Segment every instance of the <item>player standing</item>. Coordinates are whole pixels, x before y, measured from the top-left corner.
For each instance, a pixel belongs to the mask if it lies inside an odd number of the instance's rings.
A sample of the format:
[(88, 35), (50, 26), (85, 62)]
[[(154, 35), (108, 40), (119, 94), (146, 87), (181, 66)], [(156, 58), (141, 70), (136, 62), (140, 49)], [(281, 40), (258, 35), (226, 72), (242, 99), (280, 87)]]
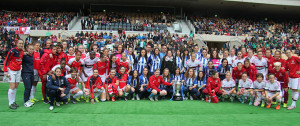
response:
[(39, 64), (40, 66), (40, 55), (39, 51), (40, 47), (40, 43), (39, 42), (35, 42), (37, 43), (34, 43), (34, 50), (35, 50), (33, 55), (34, 59), (34, 66), (33, 64), (34, 70), (34, 81), (32, 85), (30, 97), (30, 101), (33, 103), (37, 102), (38, 100), (35, 98), (33, 97), (35, 97), (36, 87), (39, 80), (39, 78), (38, 69), (40, 68)]
[[(56, 52), (57, 50), (56, 46), (51, 46), (51, 54), (45, 52), (41, 58), (40, 60), (39, 71), (38, 69), (39, 76), (41, 79), (42, 85), (42, 89), (43, 99), (45, 104), (48, 104), (49, 102), (48, 98), (46, 97), (47, 93), (46, 85), (48, 76), (47, 78), (48, 73), (51, 69), (53, 67), (56, 65), (56, 58), (57, 60)], [(52, 59), (51, 57), (52, 54)], [(60, 72), (61, 74), (61, 69)]]
[(99, 75), (103, 83), (104, 83), (107, 75), (108, 75), (109, 69), (109, 64), (107, 59), (105, 55), (100, 55), (100, 59), (98, 59), (98, 61), (94, 64), (93, 69), (98, 69), (99, 73)]
[(299, 94), (298, 90), (300, 89), (300, 71), (299, 66), (300, 68), (299, 62), (300, 64), (300, 58), (298, 57), (292, 56), (292, 54), (291, 50), (287, 50), (286, 53), (286, 54), (288, 58), (286, 62), (287, 63), (286, 68), (287, 71), (289, 71), (289, 85), (288, 83), (290, 90), (291, 88), (292, 96), (292, 102), (291, 106), (288, 107), (289, 110), (297, 108), (296, 107), (296, 101), (298, 100)]
[(267, 75), (268, 71), (268, 63), (266, 59), (262, 57), (263, 55), (262, 51), (258, 51), (257, 54), (258, 58), (254, 59), (254, 61), (253, 61), (255, 66), (257, 70), (257, 73), (261, 73), (265, 76)]

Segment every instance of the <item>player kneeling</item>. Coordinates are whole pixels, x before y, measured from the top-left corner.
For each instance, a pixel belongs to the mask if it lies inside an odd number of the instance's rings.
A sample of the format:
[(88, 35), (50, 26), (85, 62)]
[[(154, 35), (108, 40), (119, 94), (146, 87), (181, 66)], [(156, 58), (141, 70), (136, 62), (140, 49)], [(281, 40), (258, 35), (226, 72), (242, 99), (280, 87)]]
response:
[(47, 92), (50, 99), (50, 106), (49, 110), (53, 110), (54, 108), (54, 101), (56, 101), (56, 106), (60, 106), (59, 102), (66, 102), (68, 101), (68, 97), (67, 99), (66, 94), (68, 94), (70, 90), (70, 85), (65, 76), (61, 76), (61, 67), (60, 69), (59, 67), (55, 69), (55, 72), (54, 76), (49, 76), (48, 79), (46, 86), (47, 88)]
[(130, 85), (127, 85), (128, 74), (125, 73), (125, 69), (126, 70), (124, 66), (121, 66), (120, 69), (120, 73), (117, 73), (117, 79), (119, 80), (118, 91), (118, 95), (120, 99), (123, 95), (124, 93), (124, 97), (125, 101), (128, 101), (128, 95), (130, 91), (131, 88)]
[[(149, 98), (151, 101), (154, 101), (153, 96), (155, 96), (155, 101), (158, 101), (158, 95), (162, 96), (166, 96), (167, 95), (167, 91), (166, 90), (162, 90), (158, 88), (160, 84), (166, 85), (167, 86), (171, 86), (171, 83), (165, 82), (160, 75), (160, 70), (158, 69), (156, 69), (154, 73), (155, 74), (151, 76), (149, 80), (149, 85), (147, 87), (147, 91), (150, 93)], [(174, 82), (173, 80), (172, 83)]]
[(94, 104), (95, 100), (97, 102), (99, 102), (98, 98), (101, 94), (101, 100), (102, 102), (106, 100), (105, 89), (100, 77), (98, 73), (98, 69), (94, 69), (93, 71), (93, 75), (88, 78), (86, 83), (85, 86), (84, 92), (86, 97), (86, 102), (89, 102), (89, 98), (88, 97), (92, 98), (91, 99), (91, 104)]
[(255, 99), (254, 106), (258, 106), (261, 102), (261, 107), (264, 107), (265, 105), (265, 93), (264, 89), (266, 85), (267, 82), (264, 79), (264, 75), (262, 73), (258, 73), (256, 76), (257, 81), (256, 79), (254, 82), (254, 92), (256, 97)]
[(250, 105), (252, 105), (254, 97), (253, 89), (254, 87), (253, 88), (253, 84), (252, 80), (247, 78), (247, 73), (243, 73), (242, 75), (242, 79), (240, 80), (239, 81), (239, 90), (238, 94), (239, 98), (238, 98), (241, 103), (244, 104), (246, 98), (247, 99), (249, 96), (250, 98), (249, 106)]
[(231, 102), (233, 102), (234, 98), (236, 95), (235, 84), (236, 84), (234, 80), (232, 78), (231, 80), (231, 75), (230, 71), (227, 71), (226, 74), (226, 80), (225, 78), (222, 82), (221, 88), (222, 86), (222, 101), (224, 101), (224, 99), (229, 97)]
[(116, 71), (113, 67), (111, 70), (110, 68), (110, 73), (108, 77), (105, 80), (105, 86), (108, 92), (108, 94), (111, 98), (111, 99), (114, 103), (115, 99), (115, 98), (118, 94), (118, 89), (119, 81), (116, 76)]
[(281, 98), (281, 86), (279, 82), (275, 80), (275, 78), (274, 74), (270, 74), (269, 77), (269, 83), (268, 81), (265, 87), (265, 91), (267, 103), (267, 108), (270, 108), (271, 107), (271, 103), (273, 99), (276, 99), (277, 103), (276, 111), (277, 110), (281, 109), (280, 108)]
[(79, 98), (83, 95), (83, 91), (82, 90), (78, 88), (78, 82), (80, 82), (83, 86), (83, 82), (80, 78), (80, 77), (77, 76), (77, 70), (76, 68), (72, 68), (70, 72), (72, 73), (67, 75), (66, 74), (66, 78), (70, 84), (70, 93), (69, 91), (70, 99), (71, 99), (73, 104), (77, 104), (76, 103), (77, 100), (79, 103), (80, 99)]

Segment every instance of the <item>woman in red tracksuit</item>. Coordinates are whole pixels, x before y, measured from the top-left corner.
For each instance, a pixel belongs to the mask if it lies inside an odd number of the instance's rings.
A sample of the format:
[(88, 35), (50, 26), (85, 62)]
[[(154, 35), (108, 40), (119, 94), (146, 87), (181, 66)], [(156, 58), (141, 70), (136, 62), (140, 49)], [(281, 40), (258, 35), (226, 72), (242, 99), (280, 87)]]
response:
[(57, 58), (56, 53), (57, 49), (56, 46), (51, 46), (52, 58), (51, 58), (49, 53), (44, 53), (40, 60), (40, 66), (38, 72), (42, 82), (42, 91), (44, 102), (44, 103), (48, 104), (49, 102), (48, 98), (46, 96), (46, 88), (47, 78), (47, 74), (51, 69), (53, 67), (57, 64), (56, 63)]
[(284, 98), (283, 105), (284, 109), (285, 108), (287, 107), (288, 97), (289, 99), (288, 88), (288, 84), (289, 82), (288, 75), (285, 69), (282, 69), (282, 64), (279, 62), (275, 62), (277, 63), (274, 63), (275, 68), (274, 68), (269, 71), (269, 75), (270, 73), (273, 74), (274, 74), (278, 82), (280, 82), (281, 86), (281, 92), (283, 93), (282, 97)]
[[(101, 94), (101, 101), (105, 101), (105, 89), (100, 77), (99, 78), (98, 70), (96, 69), (93, 70), (93, 75), (88, 78), (86, 83), (85, 86), (84, 93), (85, 91), (85, 96), (90, 96), (91, 100), (91, 104), (94, 104), (94, 101), (99, 102), (98, 98)], [(87, 103), (88, 101), (89, 97), (88, 99), (87, 97)]]
[(206, 87), (202, 92), (206, 97), (206, 102), (209, 102), (209, 96), (211, 97), (216, 96), (214, 95), (220, 96), (222, 95), (222, 91), (220, 90), (221, 84), (220, 78), (218, 77), (217, 72), (213, 70), (212, 72), (212, 76), (207, 79), (207, 82)]
[(242, 74), (246, 72), (246, 71), (243, 67), (243, 66), (241, 62), (239, 62), (236, 67), (232, 70), (232, 77), (234, 81), (235, 79), (236, 83), (236, 91), (237, 89), (238, 83), (241, 78), (242, 78)]
[(249, 75), (249, 78), (254, 82), (256, 80), (257, 70), (255, 66), (253, 64), (252, 66), (249, 59), (245, 59), (243, 67), (246, 71), (247, 75)]
[(63, 48), (62, 44), (59, 43), (56, 45), (57, 49), (57, 57), (58, 55), (56, 65), (59, 64), (60, 64), (60, 61), (63, 57), (68, 63), (68, 58), (67, 53), (66, 55), (63, 51), (62, 52)]
[(12, 109), (17, 109), (18, 105), (16, 104), (15, 99), (17, 91), (17, 88), (19, 84), (20, 80), (21, 72), (21, 68), (24, 51), (23, 53), (24, 43), (24, 41), (22, 40), (18, 40), (17, 43), (17, 47), (10, 50), (4, 62), (3, 71), (4, 71), (4, 75), (9, 78), (8, 83), (9, 81), (8, 99), (9, 103), (9, 108)]
[(112, 101), (114, 102), (115, 101), (115, 97), (117, 96), (118, 87), (119, 83), (119, 81), (116, 76), (116, 71), (113, 67), (113, 69), (110, 69), (110, 73), (108, 77), (105, 80), (105, 86), (107, 93), (108, 91), (107, 100), (109, 100), (109, 96), (112, 97)]
[[(161, 76), (160, 75), (160, 70), (158, 69), (156, 69), (154, 73), (155, 74), (151, 76), (149, 80), (149, 85), (148, 83), (147, 90), (148, 92), (152, 94), (149, 95), (149, 99), (152, 101), (154, 101), (153, 96), (154, 94), (155, 98), (155, 101), (158, 101), (158, 94), (160, 94), (160, 96), (164, 96), (168, 94), (167, 93), (165, 90), (162, 91), (158, 88), (160, 84), (166, 85), (167, 86), (171, 86), (171, 83), (165, 82)], [(172, 82), (173, 84), (174, 79)]]

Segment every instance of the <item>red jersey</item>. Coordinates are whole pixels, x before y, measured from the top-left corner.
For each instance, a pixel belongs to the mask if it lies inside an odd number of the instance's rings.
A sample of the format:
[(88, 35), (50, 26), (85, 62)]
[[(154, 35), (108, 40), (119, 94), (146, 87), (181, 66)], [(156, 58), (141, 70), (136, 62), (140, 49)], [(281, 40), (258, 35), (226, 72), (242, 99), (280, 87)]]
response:
[(35, 51), (33, 55), (34, 59), (34, 64), (33, 62), (34, 68), (35, 70), (36, 68), (36, 70), (40, 68), (40, 53), (36, 51)]
[(117, 77), (115, 76), (113, 77), (109, 76), (105, 79), (105, 83), (106, 85), (115, 84), (117, 80)]
[(244, 64), (243, 67), (245, 69), (248, 76), (252, 81), (255, 81), (256, 79), (257, 70), (255, 66), (254, 65), (250, 65), (247, 69)]
[(155, 75), (152, 75), (149, 80), (149, 85), (148, 83), (147, 89), (151, 88), (156, 90), (156, 91), (160, 92), (161, 90), (158, 88), (160, 84), (166, 85), (167, 86), (171, 86), (171, 83), (165, 82), (161, 76), (158, 76), (156, 79)]
[(238, 80), (236, 79), (241, 79), (242, 75), (242, 74), (246, 72), (246, 71), (243, 67), (241, 71), (238, 70), (236, 66), (232, 71), (232, 78), (236, 81)]
[[(68, 81), (70, 85), (70, 89), (73, 89), (79, 86), (78, 85), (77, 86), (78, 82), (80, 82), (80, 78), (76, 76), (77, 77), (73, 78), (72, 79), (71, 74), (69, 74), (65, 76)], [(72, 93), (73, 93), (73, 92), (72, 91)]]
[(76, 68), (78, 73), (78, 70), (79, 72), (81, 68), (84, 64), (84, 62), (81, 58), (79, 61), (76, 61), (76, 58), (73, 58), (69, 60), (68, 63), (71, 68)]
[(208, 78), (207, 81), (206, 88), (208, 89), (208, 93), (211, 93), (211, 90), (215, 90), (213, 91), (218, 92), (220, 90), (221, 84), (220, 78), (213, 78), (212, 76)]
[(48, 73), (51, 69), (53, 67), (56, 65), (56, 58), (57, 58), (55, 54), (52, 54), (53, 56), (51, 59), (48, 53), (44, 53), (40, 60), (40, 64), (39, 73), (42, 75), (44, 75)]
[(287, 71), (286, 73), (285, 69), (281, 69), (278, 71), (275, 70), (275, 68), (273, 69), (268, 73), (273, 73), (275, 75), (276, 79), (276, 80), (280, 82), (282, 88), (287, 88), (288, 86), (289, 81)]
[(75, 52), (73, 55), (67, 54), (69, 60), (70, 59), (75, 58), (76, 54), (75, 56)]
[(68, 56), (64, 53), (62, 52), (58, 54), (58, 56), (56, 64), (60, 64), (60, 61), (63, 57), (66, 61), (67, 63), (68, 61)]
[(118, 76), (119, 84), (119, 88), (121, 89), (127, 85), (128, 74), (123, 74), (123, 75), (118, 73), (117, 76)]
[(104, 60), (104, 62), (102, 62), (99, 60), (94, 64), (93, 69), (98, 69), (99, 73), (99, 75), (103, 75), (107, 73), (108, 75), (109, 65), (107, 61), (107, 64)]
[(4, 62), (3, 71), (6, 72), (7, 72), (7, 68), (8, 68), (12, 71), (17, 71), (21, 70), (22, 60), (24, 52), (16, 47), (16, 48), (11, 49), (7, 55), (5, 60)]
[(269, 70), (270, 68), (270, 66), (271, 66), (271, 69), (275, 68), (274, 67), (274, 63), (279, 62), (281, 63), (281, 67), (286, 68), (286, 61), (285, 60), (280, 58), (281, 59), (276, 60), (275, 58), (272, 62), (269, 63), (272, 64), (272, 65), (269, 65)]
[(272, 62), (273, 62), (274, 58), (273, 56), (268, 57), (264, 56), (263, 57), (267, 59), (268, 64)]
[(243, 57), (248, 57), (247, 51), (244, 55), (243, 53)]
[(89, 89), (91, 96), (92, 100), (94, 97), (94, 89), (96, 88), (101, 89), (101, 87), (105, 87), (104, 86), (102, 82), (100, 77), (99, 76), (95, 77), (94, 76), (93, 74), (92, 76), (91, 76), (88, 78), (86, 83), (85, 86), (86, 89)]
[(85, 59), (87, 56), (84, 52), (83, 54), (82, 52), (81, 59)]
[(123, 59), (118, 59), (116, 62), (118, 70), (119, 72), (120, 67), (123, 66), (125, 67), (125, 73), (127, 73), (129, 69), (130, 65), (130, 62), (127, 58), (126, 61), (121, 60)]
[(299, 57), (292, 56), (291, 58), (286, 60), (286, 70), (289, 71), (289, 77), (292, 78), (299, 78), (300, 76), (298, 73), (297, 75), (297, 71), (299, 71), (299, 67), (300, 59)]

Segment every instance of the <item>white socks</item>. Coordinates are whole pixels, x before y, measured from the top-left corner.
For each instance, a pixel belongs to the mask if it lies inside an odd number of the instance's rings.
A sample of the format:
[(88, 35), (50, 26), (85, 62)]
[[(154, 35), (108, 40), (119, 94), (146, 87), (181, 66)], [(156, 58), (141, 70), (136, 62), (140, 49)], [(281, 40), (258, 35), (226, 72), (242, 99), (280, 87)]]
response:
[(125, 93), (125, 97), (128, 96), (129, 93), (125, 92), (124, 95)]
[(15, 101), (16, 94), (17, 92), (17, 88), (16, 88), (12, 91), (14, 91), (13, 100), (14, 103)]
[(94, 93), (95, 97), (96, 98), (97, 98), (102, 94), (100, 93), (96, 92), (98, 93)]
[(102, 102), (106, 101), (106, 99), (101, 99), (101, 103)]
[(83, 93), (84, 92), (81, 91), (77, 92), (74, 96), (73, 94), (73, 98), (77, 98), (83, 95)]
[(30, 99), (33, 99), (35, 95), (36, 90), (36, 86), (32, 86), (30, 95)]
[(9, 89), (8, 92), (8, 97), (9, 105), (13, 104), (14, 100), (15, 96), (14, 98), (14, 90), (13, 89)]
[(292, 102), (291, 106), (294, 107), (296, 107), (296, 101), (297, 101), (299, 96), (299, 92), (298, 91), (296, 92), (292, 91)]

